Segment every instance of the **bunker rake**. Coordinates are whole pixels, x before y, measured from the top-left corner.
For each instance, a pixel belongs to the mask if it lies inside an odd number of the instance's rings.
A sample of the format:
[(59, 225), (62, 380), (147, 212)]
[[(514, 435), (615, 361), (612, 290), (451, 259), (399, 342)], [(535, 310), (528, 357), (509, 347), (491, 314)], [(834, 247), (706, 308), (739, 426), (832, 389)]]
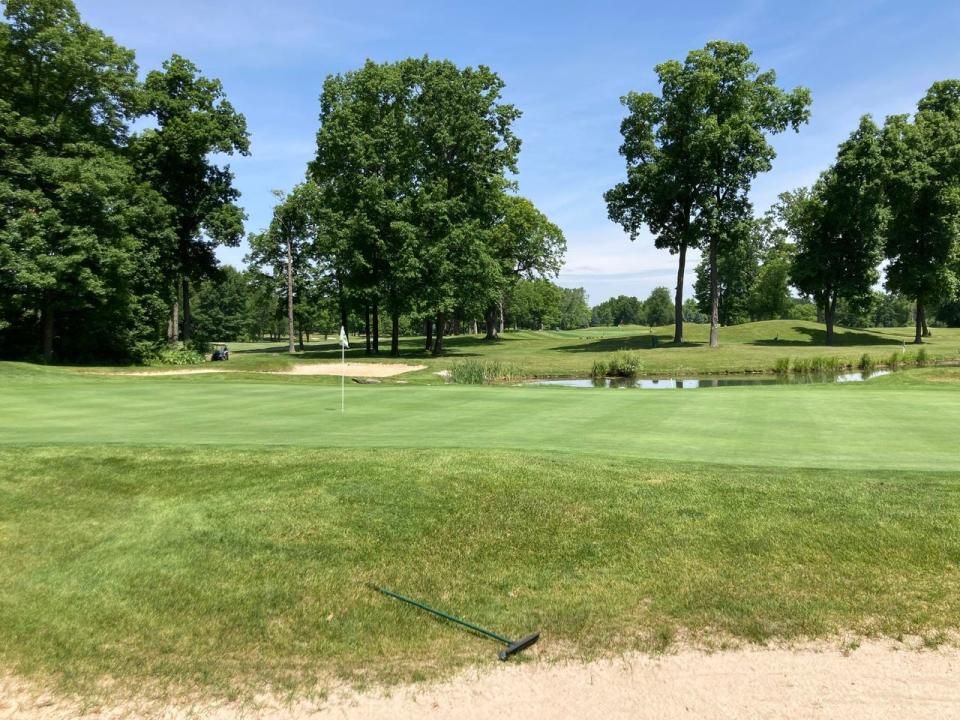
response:
[(519, 640), (513, 641), (501, 635), (439, 610), (413, 599), (369, 583), (370, 588), (385, 595), (409, 604), (442, 618), (467, 628), (485, 636), (505, 644), (506, 648), (500, 651), (497, 655), (501, 661), (505, 661), (512, 655), (536, 643), (540, 636), (539, 630)]

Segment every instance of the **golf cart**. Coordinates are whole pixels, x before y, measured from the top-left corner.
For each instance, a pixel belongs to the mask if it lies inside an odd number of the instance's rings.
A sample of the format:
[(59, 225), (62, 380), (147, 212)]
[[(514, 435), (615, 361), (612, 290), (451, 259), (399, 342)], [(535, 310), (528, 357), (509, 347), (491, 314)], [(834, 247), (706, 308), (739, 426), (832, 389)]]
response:
[(211, 358), (212, 361), (225, 361), (229, 360), (229, 350), (226, 344), (215, 344), (213, 350)]

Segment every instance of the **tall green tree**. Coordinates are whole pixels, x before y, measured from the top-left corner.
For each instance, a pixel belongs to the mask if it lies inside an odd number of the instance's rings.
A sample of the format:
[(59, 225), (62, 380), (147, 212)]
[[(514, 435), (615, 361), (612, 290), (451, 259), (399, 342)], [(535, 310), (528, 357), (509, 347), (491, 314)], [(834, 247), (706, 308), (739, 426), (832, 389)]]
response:
[(766, 137), (807, 121), (810, 95), (803, 87), (786, 92), (777, 86), (773, 70), (761, 72), (746, 45), (716, 40), (689, 54), (683, 64), (673, 61), (657, 66), (663, 93), (659, 98), (651, 94), (629, 95), (623, 100), (631, 111), (622, 128), (625, 141), (621, 151), (628, 160), (628, 180), (607, 193), (609, 214), (635, 235), (641, 223), (648, 225), (657, 238), (658, 247), (667, 247), (681, 256), (675, 305), (675, 341), (682, 340), (682, 274), (686, 248), (697, 245), (707, 250), (711, 295), (711, 347), (718, 345), (719, 299), (718, 260), (737, 239), (739, 224), (750, 218), (749, 192), (753, 178), (771, 167), (775, 152)]
[(690, 162), (696, 151), (693, 145), (701, 118), (698, 98), (682, 63), (672, 60), (655, 67), (661, 89), (660, 94), (631, 92), (620, 99), (629, 112), (621, 124), (623, 140), (619, 153), (626, 159), (627, 179), (604, 194), (610, 219), (620, 224), (629, 232), (631, 241), (636, 240), (643, 226), (648, 226), (656, 246), (678, 256), (678, 267), (674, 303), (674, 343), (683, 343), (683, 293), (687, 250), (701, 246), (702, 230), (696, 225), (705, 180), (697, 165)]
[(791, 272), (792, 282), (802, 293), (811, 295), (822, 309), (826, 326), (826, 344), (833, 344), (837, 305), (841, 299), (853, 305), (869, 304), (873, 286), (879, 278), (878, 266), (882, 258), (883, 203), (880, 181), (882, 162), (879, 132), (869, 116), (865, 116), (847, 141), (841, 144), (835, 164), (822, 175), (812, 189), (782, 194), (778, 211), (797, 245)]
[(392, 319), (391, 353), (398, 354), (400, 318), (404, 312), (431, 319), (427, 326), (437, 328), (435, 340), (428, 334), (434, 353), (441, 353), (446, 322), (484, 315), (518, 278), (555, 275), (564, 247), (563, 234), (527, 201), (507, 193), (511, 187), (503, 175), (515, 170), (519, 143), (511, 128), (520, 112), (499, 100), (504, 83), (488, 67), (466, 68), (424, 57), (383, 64), (368, 62), (361, 69), (327, 79), (321, 101), (321, 125), (317, 135), (317, 155), (309, 170), (338, 229), (337, 268), (339, 286), (373, 318), (373, 353), (376, 349), (377, 319), (383, 305)]
[(484, 309), (486, 328), (486, 339), (495, 339), (498, 331), (498, 311), (501, 329), (503, 321), (502, 310), (502, 299), (520, 279), (547, 279), (555, 276), (559, 273), (566, 248), (565, 238), (560, 228), (554, 224), (526, 198), (504, 193), (501, 200), (502, 206), (490, 237), (493, 256), (500, 262), (499, 287), (491, 287), (493, 298)]
[[(175, 211), (174, 226), (177, 238), (176, 252), (168, 260), (171, 283), (179, 285), (183, 319), (182, 338), (189, 343), (191, 333), (190, 284), (211, 276), (217, 268), (216, 248), (222, 245), (236, 246), (243, 235), (244, 212), (236, 203), (239, 197), (229, 166), (217, 164), (215, 155), (249, 154), (249, 137), (244, 116), (236, 111), (226, 98), (220, 81), (203, 77), (192, 62), (176, 54), (163, 63), (162, 70), (149, 72), (143, 87), (143, 111), (155, 119), (156, 127), (145, 130), (135, 139), (133, 146), (139, 169)], [(171, 327), (175, 340), (180, 311), (175, 301), (171, 310)]]
[(929, 334), (926, 319), (926, 307), (952, 296), (960, 280), (957, 270), (960, 251), (960, 94), (960, 80), (948, 80), (935, 83), (920, 102), (912, 121), (906, 114), (887, 118), (882, 134), (883, 186), (889, 212), (885, 235), (885, 249), (887, 258), (886, 285), (889, 290), (902, 293), (916, 301), (915, 343), (922, 343), (924, 335)]
[(248, 239), (250, 251), (246, 258), (248, 265), (257, 271), (266, 271), (274, 279), (277, 295), (286, 307), (288, 350), (291, 354), (296, 351), (295, 342), (299, 335), (299, 350), (303, 350), (303, 330), (305, 322), (311, 314), (310, 307), (318, 279), (314, 261), (316, 235), (320, 225), (316, 211), (318, 198), (315, 185), (309, 181), (298, 185), (288, 196), (277, 190), (273, 193), (279, 200), (268, 228), (261, 232), (251, 234)]
[(445, 320), (457, 306), (490, 304), (492, 288), (502, 287), (502, 260), (489, 238), (501, 212), (505, 172), (516, 172), (520, 141), (511, 128), (521, 114), (514, 106), (500, 101), (504, 84), (500, 77), (486, 66), (460, 68), (448, 61), (434, 61), (424, 58), (417, 61), (417, 91), (410, 106), (418, 149), (415, 159), (419, 189), (413, 199), (413, 222), (422, 238), (422, 259), (424, 270), (423, 306), (436, 316), (435, 354), (442, 353)]
[[(377, 64), (369, 60), (361, 69), (326, 78), (321, 99), (320, 129), (317, 134), (317, 156), (310, 166), (310, 176), (322, 190), (326, 208), (338, 217), (342, 243), (338, 243), (336, 267), (341, 288), (348, 289), (353, 301), (361, 303), (377, 326), (382, 304), (392, 319), (391, 354), (399, 354), (399, 325), (401, 313), (409, 311), (421, 273), (419, 246), (421, 238), (411, 223), (413, 198), (418, 188), (417, 144), (412, 104), (419, 84), (420, 61), (408, 60), (397, 63)], [(368, 352), (379, 352), (379, 327), (368, 337)]]
[(218, 271), (217, 276), (199, 286), (194, 292), (194, 324), (195, 336), (213, 342), (233, 342), (248, 340), (249, 319), (247, 313), (247, 303), (252, 291), (250, 272), (242, 272), (227, 264)]
[(791, 273), (795, 246), (781, 239), (765, 250), (764, 257), (748, 297), (747, 304), (751, 320), (764, 320), (788, 318), (795, 302), (790, 293)]
[(643, 313), (646, 324), (652, 327), (666, 325), (673, 319), (675, 313), (675, 309), (668, 289), (663, 287), (657, 287), (652, 290), (650, 294), (643, 304)]
[[(719, 324), (726, 326), (747, 322), (750, 318), (749, 299), (761, 270), (765, 238), (758, 219), (751, 218), (746, 220), (738, 220), (727, 232), (725, 252), (718, 257), (716, 266), (717, 316)], [(695, 269), (694, 295), (700, 311), (709, 318), (712, 310), (713, 298), (711, 280), (711, 266), (709, 257), (705, 255)]]
[(801, 86), (788, 92), (777, 86), (774, 70), (762, 71), (751, 59), (751, 52), (745, 44), (715, 41), (688, 55), (683, 68), (684, 81), (689, 84), (696, 99), (692, 109), (698, 116), (688, 162), (699, 168), (703, 178), (699, 214), (710, 268), (711, 308), (710, 347), (718, 346), (718, 318), (719, 296), (718, 269), (719, 258), (736, 239), (737, 225), (750, 217), (751, 209), (748, 196), (754, 177), (770, 169), (776, 154), (767, 137), (790, 128), (796, 130), (809, 119), (810, 92)]
[(128, 122), (137, 114), (138, 92), (134, 54), (84, 22), (70, 0), (7, 0), (0, 30), (0, 227), (0, 307), (7, 313), (5, 346), (33, 349), (33, 337), (39, 336), (41, 353), (49, 361), (56, 350), (66, 355), (129, 355), (137, 344), (150, 342), (158, 302), (158, 266), (170, 240), (168, 210), (159, 195), (142, 183), (126, 157)]
[(545, 279), (522, 279), (512, 285), (506, 300), (506, 311), (507, 319), (515, 328), (541, 330), (556, 327), (560, 322), (563, 297), (562, 289)]
[(561, 329), (567, 330), (588, 327), (591, 320), (591, 312), (587, 300), (587, 295), (584, 288), (561, 288), (562, 293), (560, 311), (560, 318), (559, 322)]

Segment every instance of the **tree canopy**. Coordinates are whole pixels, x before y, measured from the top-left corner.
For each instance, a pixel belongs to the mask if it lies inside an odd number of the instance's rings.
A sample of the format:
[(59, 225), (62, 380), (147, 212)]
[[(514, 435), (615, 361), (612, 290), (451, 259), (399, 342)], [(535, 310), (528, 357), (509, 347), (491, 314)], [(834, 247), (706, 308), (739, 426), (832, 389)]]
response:
[(953, 296), (958, 285), (958, 258), (960, 254), (960, 105), (960, 79), (934, 83), (920, 103), (913, 119), (906, 115), (896, 115), (887, 119), (882, 132), (882, 185), (889, 213), (884, 234), (886, 256), (889, 261), (886, 271), (886, 288), (913, 298), (916, 304), (916, 343), (921, 343), (923, 336), (929, 332), (926, 322), (926, 308), (940, 299)]
[(880, 180), (881, 161), (879, 131), (869, 117), (865, 115), (856, 131), (841, 145), (834, 165), (822, 174), (812, 189), (782, 194), (778, 211), (797, 246), (791, 270), (792, 282), (800, 291), (813, 297), (823, 310), (826, 327), (826, 343), (832, 345), (837, 304), (842, 299), (853, 305), (862, 305), (868, 301), (873, 287), (879, 278), (878, 266), (882, 258), (882, 240), (883, 210)]

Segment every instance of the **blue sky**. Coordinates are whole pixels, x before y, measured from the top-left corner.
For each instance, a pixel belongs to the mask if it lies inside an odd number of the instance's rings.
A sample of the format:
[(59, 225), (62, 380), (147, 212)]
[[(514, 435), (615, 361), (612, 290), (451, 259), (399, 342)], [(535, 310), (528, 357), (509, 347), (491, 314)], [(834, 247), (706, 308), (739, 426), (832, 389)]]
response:
[[(505, 98), (524, 112), (515, 129), (523, 141), (518, 179), (521, 191), (564, 230), (569, 244), (560, 285), (586, 287), (592, 304), (621, 293), (644, 297), (654, 286), (674, 286), (675, 262), (668, 253), (655, 250), (647, 235), (633, 243), (607, 216), (602, 194), (625, 174), (619, 149), (620, 96), (630, 90), (657, 90), (653, 66), (718, 38), (747, 42), (762, 68), (775, 68), (782, 86), (809, 86), (814, 99), (812, 121), (797, 134), (788, 133), (773, 140), (779, 154), (772, 171), (756, 181), (752, 198), (759, 212), (769, 206), (779, 192), (813, 182), (864, 112), (882, 117), (910, 111), (933, 80), (960, 76), (960, 2), (888, 1), (862, 2), (635, 2), (311, 2), (307, 0), (164, 0), (154, 3), (125, 0), (76, 0), (84, 19), (135, 50), (142, 72), (155, 68), (174, 51), (191, 59), (208, 75), (222, 79), (231, 102), (246, 115), (252, 136), (252, 156), (231, 160), (248, 218), (248, 230), (260, 230), (270, 219), (273, 188), (289, 189), (303, 178), (306, 162), (313, 156), (321, 85), (326, 75), (354, 69), (368, 57), (380, 62), (427, 54), (463, 65), (487, 64), (506, 80)], [(222, 250), (220, 259), (240, 267), (246, 247)]]

